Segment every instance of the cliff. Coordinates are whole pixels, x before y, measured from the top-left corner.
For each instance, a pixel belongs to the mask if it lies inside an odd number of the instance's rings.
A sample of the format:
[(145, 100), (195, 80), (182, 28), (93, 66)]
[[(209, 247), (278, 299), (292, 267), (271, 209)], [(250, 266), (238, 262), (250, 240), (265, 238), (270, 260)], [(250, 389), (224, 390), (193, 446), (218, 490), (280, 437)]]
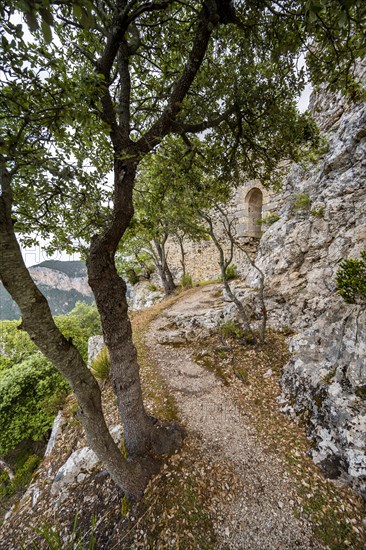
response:
[[(85, 264), (79, 261), (65, 261), (47, 260), (37, 265), (30, 267), (29, 271), (32, 277), (41, 291), (45, 296), (50, 304), (51, 310), (54, 315), (66, 314), (73, 309), (77, 301), (85, 302), (89, 304), (94, 301), (93, 295), (87, 281), (87, 276)], [(18, 319), (20, 315), (18, 308), (0, 282), (0, 320), (10, 319)]]
[[(321, 91), (313, 95), (311, 108), (328, 141), (328, 152), (314, 165), (293, 167), (286, 177), (283, 194), (278, 205), (279, 220), (267, 230), (260, 241), (257, 264), (265, 272), (268, 310), (271, 324), (278, 327), (286, 326), (296, 333), (290, 341), (291, 360), (285, 368), (282, 382), (284, 391), (284, 410), (302, 417), (307, 422), (309, 435), (314, 441), (313, 457), (331, 477), (349, 480), (366, 497), (366, 311), (359, 306), (348, 305), (337, 295), (335, 277), (341, 259), (351, 257), (357, 258), (366, 245), (366, 192), (365, 185), (366, 163), (366, 105), (347, 103), (341, 96), (329, 95)], [(247, 278), (247, 283), (255, 286), (257, 275), (253, 270)]]

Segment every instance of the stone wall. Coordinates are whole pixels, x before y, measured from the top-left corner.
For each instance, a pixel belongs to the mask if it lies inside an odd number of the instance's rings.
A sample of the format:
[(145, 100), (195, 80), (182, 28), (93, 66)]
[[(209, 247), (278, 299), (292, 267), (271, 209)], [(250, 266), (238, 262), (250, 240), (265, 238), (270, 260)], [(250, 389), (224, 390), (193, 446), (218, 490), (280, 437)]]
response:
[[(228, 212), (237, 219), (236, 227), (237, 233), (246, 249), (251, 255), (255, 255), (258, 245), (258, 240), (261, 236), (264, 228), (258, 221), (266, 216), (271, 212), (275, 212), (278, 207), (280, 197), (264, 187), (258, 181), (252, 181), (244, 184), (235, 190), (231, 201), (228, 207)], [(186, 242), (184, 246), (187, 253), (185, 260), (186, 272), (192, 276), (193, 281), (212, 280), (217, 280), (220, 276), (219, 258), (217, 249), (211, 240), (197, 242)], [(167, 245), (168, 257), (168, 262), (177, 280), (181, 277), (182, 271), (180, 247), (171, 239)], [(248, 263), (244, 252), (240, 250), (235, 250), (233, 263), (237, 265), (239, 273), (245, 275)], [(223, 241), (224, 249), (228, 249)], [(220, 232), (219, 224), (216, 229)]]

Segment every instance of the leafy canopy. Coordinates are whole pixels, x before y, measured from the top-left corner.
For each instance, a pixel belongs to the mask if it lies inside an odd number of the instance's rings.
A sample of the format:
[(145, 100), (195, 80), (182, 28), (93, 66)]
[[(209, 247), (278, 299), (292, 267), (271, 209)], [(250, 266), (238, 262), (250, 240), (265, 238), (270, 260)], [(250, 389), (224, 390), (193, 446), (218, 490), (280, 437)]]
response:
[(49, 361), (39, 354), (34, 355), (1, 374), (0, 381), (0, 454), (5, 455), (23, 441), (29, 439), (36, 441), (41, 440), (46, 432), (51, 428), (56, 413), (62, 400), (69, 391), (68, 384)]
[[(195, 134), (203, 132), (208, 164), (219, 158), (221, 173), (231, 180), (236, 177), (259, 177), (268, 183), (282, 158), (297, 158), (299, 145), (308, 138), (317, 139), (308, 117), (297, 114), (295, 101), (304, 84), (304, 71), (296, 69), (296, 63), (304, 46), (309, 9), (301, 2), (241, 2), (234, 4), (217, 2), (220, 25), (215, 26), (196, 75), (181, 102), (172, 102), (179, 89), (186, 86), (191, 60), (189, 53), (195, 43), (202, 2), (183, 3), (167, 0), (159, 4), (140, 2), (111, 4), (104, 2), (62, 2), (22, 0), (0, 5), (4, 23), (1, 36), (4, 55), (1, 98), (2, 120), (5, 129), (2, 144), (3, 161), (13, 170), (13, 181), (16, 228), (27, 245), (35, 240), (34, 234), (51, 239), (50, 248), (83, 249), (93, 233), (106, 227), (111, 218), (110, 202), (112, 194), (105, 176), (113, 169), (113, 151), (108, 141), (111, 136), (115, 155), (122, 160), (135, 155), (138, 161), (170, 133), (180, 135), (187, 143)], [(21, 24), (14, 22), (17, 10), (23, 13), (33, 38), (26, 38)], [(168, 119), (170, 106), (173, 123)]]

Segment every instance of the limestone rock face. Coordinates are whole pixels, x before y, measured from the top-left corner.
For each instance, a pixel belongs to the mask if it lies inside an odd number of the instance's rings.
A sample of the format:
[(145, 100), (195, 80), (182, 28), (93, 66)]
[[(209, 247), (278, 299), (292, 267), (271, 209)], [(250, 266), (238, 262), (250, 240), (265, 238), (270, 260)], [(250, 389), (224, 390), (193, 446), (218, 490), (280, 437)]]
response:
[(84, 276), (78, 276), (74, 277), (60, 271), (46, 267), (34, 266), (29, 269), (34, 281), (39, 285), (43, 284), (47, 286), (66, 291), (70, 291), (74, 290), (86, 296), (92, 296), (92, 291), (88, 284), (86, 272)]
[(141, 281), (130, 287), (128, 294), (128, 300), (130, 308), (134, 310), (139, 310), (153, 305), (160, 302), (164, 299), (164, 292), (160, 289), (153, 283), (150, 281)]
[[(346, 304), (336, 293), (335, 276), (341, 259), (351, 257), (357, 258), (366, 245), (366, 105), (362, 103), (350, 105), (339, 96), (329, 96), (323, 92), (313, 96), (312, 109), (325, 133), (329, 143), (329, 150), (317, 164), (304, 167), (293, 167), (285, 179), (285, 192), (278, 210), (280, 219), (269, 228), (261, 240), (256, 264), (265, 272), (268, 313), (271, 323), (277, 327), (291, 326), (297, 334), (290, 343), (292, 357), (284, 372), (283, 387), (288, 403), (285, 409), (307, 415), (309, 423), (309, 433), (316, 443), (314, 458), (334, 477), (341, 475), (351, 481), (366, 498), (366, 312), (359, 306)], [(257, 286), (257, 273), (251, 269), (246, 281), (252, 286)]]

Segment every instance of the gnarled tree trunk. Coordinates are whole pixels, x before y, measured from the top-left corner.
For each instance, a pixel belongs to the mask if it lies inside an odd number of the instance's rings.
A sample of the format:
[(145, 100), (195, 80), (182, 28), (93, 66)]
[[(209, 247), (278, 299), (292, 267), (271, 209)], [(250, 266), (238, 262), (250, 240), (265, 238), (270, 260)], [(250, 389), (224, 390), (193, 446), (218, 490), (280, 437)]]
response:
[(103, 416), (100, 391), (98, 384), (86, 366), (80, 354), (73, 344), (63, 336), (55, 324), (47, 301), (35, 284), (24, 263), (19, 245), (15, 236), (11, 212), (12, 196), (10, 184), (11, 177), (4, 166), (0, 166), (0, 182), (1, 186), (0, 205), (0, 279), (19, 307), (22, 315), (22, 326), (46, 357), (50, 359), (59, 371), (68, 381), (77, 399), (79, 417), (84, 427), (88, 443), (106, 467), (114, 481), (120, 486), (130, 499), (140, 499), (150, 475), (145, 461), (127, 462), (111, 436)]
[(136, 348), (133, 343), (126, 296), (126, 284), (117, 272), (114, 259), (117, 247), (133, 215), (132, 194), (137, 165), (133, 162), (127, 163), (115, 160), (115, 187), (114, 208), (109, 225), (102, 235), (95, 238), (92, 242), (87, 260), (88, 278), (95, 297), (98, 310), (100, 314), (104, 339), (109, 352), (111, 364), (111, 379), (116, 396), (124, 430), (124, 440), (128, 458), (133, 459), (149, 456), (151, 451), (155, 454), (170, 454), (180, 446), (182, 441), (182, 433), (179, 427), (173, 424), (165, 425), (147, 415), (143, 403)]
[(154, 239), (154, 243), (156, 250), (156, 254), (154, 255), (156, 260), (156, 266), (163, 285), (166, 296), (170, 295), (175, 290), (176, 286), (171, 272), (168, 265), (167, 260), (165, 248), (165, 244), (168, 236), (165, 236), (161, 243)]

